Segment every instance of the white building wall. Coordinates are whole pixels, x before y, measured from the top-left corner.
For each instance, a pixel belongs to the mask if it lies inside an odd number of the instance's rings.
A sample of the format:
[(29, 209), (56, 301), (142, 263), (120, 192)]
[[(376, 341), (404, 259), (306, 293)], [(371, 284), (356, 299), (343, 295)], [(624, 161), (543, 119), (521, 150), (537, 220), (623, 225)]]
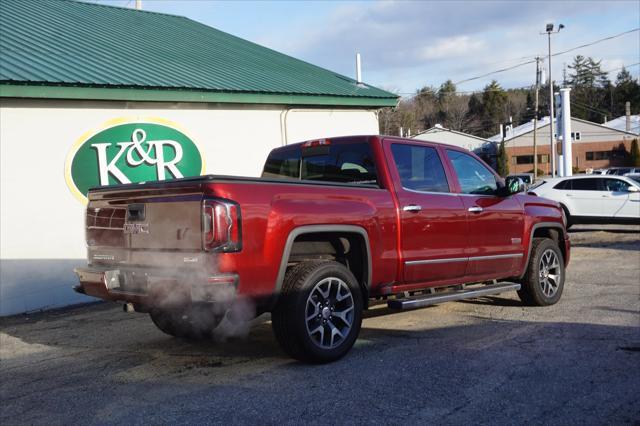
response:
[(77, 282), (72, 268), (85, 264), (84, 221), (84, 205), (73, 196), (65, 181), (64, 172), (65, 159), (73, 144), (88, 131), (101, 128), (105, 122), (120, 118), (139, 120), (150, 117), (172, 121), (199, 146), (206, 164), (206, 174), (259, 176), (268, 153), (277, 146), (313, 138), (378, 133), (377, 113), (371, 110), (291, 109), (281, 106), (198, 104), (24, 100), (2, 99), (0, 107), (0, 316), (62, 306), (91, 299), (72, 292), (71, 287)]

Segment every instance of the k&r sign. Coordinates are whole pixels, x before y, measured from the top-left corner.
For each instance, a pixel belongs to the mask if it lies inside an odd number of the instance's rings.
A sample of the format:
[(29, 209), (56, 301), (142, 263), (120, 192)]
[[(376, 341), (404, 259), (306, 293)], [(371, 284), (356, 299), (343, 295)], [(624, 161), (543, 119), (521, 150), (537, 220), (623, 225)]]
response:
[(196, 144), (187, 136), (166, 120), (151, 119), (142, 121), (132, 121), (118, 120), (94, 133), (81, 137), (69, 153), (65, 167), (65, 175), (68, 185), (76, 197), (85, 202), (89, 187), (152, 181), (201, 175), (204, 170), (204, 162)]

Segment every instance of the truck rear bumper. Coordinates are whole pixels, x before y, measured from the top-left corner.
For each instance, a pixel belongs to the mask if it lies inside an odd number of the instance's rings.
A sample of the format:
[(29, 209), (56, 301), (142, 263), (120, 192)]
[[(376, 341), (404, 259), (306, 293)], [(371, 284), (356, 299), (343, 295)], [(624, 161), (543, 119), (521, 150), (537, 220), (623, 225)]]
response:
[(81, 283), (73, 288), (77, 292), (106, 300), (123, 301), (151, 307), (166, 307), (183, 306), (195, 303), (230, 303), (236, 298), (238, 275), (234, 274), (220, 274), (212, 276), (194, 275), (182, 275), (156, 269), (132, 268), (115, 269), (111, 267), (89, 267), (74, 269)]

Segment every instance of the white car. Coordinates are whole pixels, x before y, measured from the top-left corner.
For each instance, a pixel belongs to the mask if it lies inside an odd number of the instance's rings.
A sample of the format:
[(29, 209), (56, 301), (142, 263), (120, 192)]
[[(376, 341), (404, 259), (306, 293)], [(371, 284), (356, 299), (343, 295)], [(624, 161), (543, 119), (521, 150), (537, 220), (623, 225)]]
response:
[(577, 175), (572, 177), (550, 178), (541, 180), (529, 189), (528, 193), (550, 199), (560, 203), (567, 217), (568, 226), (581, 223), (625, 223), (640, 224), (640, 183), (628, 177), (611, 175)]
[(606, 169), (604, 174), (611, 175), (618, 175), (623, 176), (630, 173), (640, 173), (640, 168), (634, 167), (613, 167)]

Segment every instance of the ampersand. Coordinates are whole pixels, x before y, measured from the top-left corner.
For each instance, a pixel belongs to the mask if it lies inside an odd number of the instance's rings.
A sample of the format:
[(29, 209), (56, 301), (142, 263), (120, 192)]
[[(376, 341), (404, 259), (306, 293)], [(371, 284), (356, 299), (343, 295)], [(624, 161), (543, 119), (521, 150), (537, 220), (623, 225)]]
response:
[[(133, 145), (127, 153), (127, 162), (133, 166), (137, 166), (143, 163), (152, 164), (157, 164), (157, 159), (152, 158), (150, 155), (154, 145), (150, 145), (147, 151), (142, 147), (142, 143), (146, 142), (146, 132), (141, 129), (135, 129), (132, 135), (132, 139)], [(141, 159), (136, 161), (133, 157), (133, 152), (135, 151)]]

